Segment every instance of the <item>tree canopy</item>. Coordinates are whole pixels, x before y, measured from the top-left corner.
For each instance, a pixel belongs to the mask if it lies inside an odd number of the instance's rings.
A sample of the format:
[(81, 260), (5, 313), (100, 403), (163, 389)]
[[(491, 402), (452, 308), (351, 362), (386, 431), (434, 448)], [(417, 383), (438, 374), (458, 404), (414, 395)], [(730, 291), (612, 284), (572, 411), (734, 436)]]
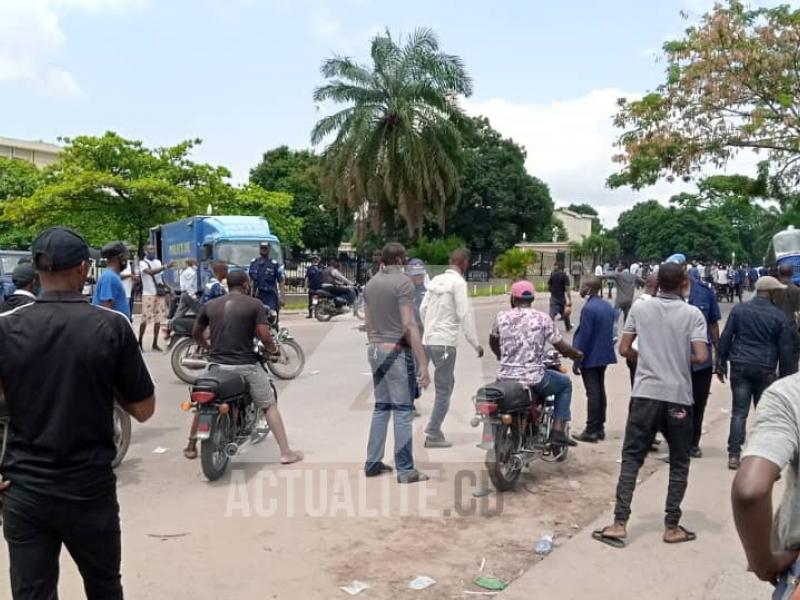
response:
[(286, 145), (264, 152), (261, 162), (250, 171), (250, 181), (267, 190), (286, 192), (292, 195), (290, 214), (303, 220), (300, 240), (306, 249), (325, 251), (338, 248), (343, 235), (344, 229), (337, 217), (336, 205), (326, 196), (322, 194), (320, 187), (320, 156), (308, 150), (290, 150)]
[(431, 30), (423, 28), (398, 41), (387, 31), (374, 37), (371, 43), (371, 65), (362, 65), (347, 57), (336, 56), (323, 62), (321, 73), (329, 81), (314, 90), (314, 101), (346, 105), (338, 111), (319, 120), (312, 131), (311, 140), (315, 145), (333, 137), (323, 154), (323, 190), (338, 203), (341, 213), (358, 213), (363, 224), (369, 223), (372, 232), (395, 236), (395, 214), (401, 215), (408, 237), (415, 238), (422, 235), (427, 214), (433, 215), (441, 231), (445, 232), (448, 207), (458, 196), (463, 163), (462, 139), (467, 123), (456, 97), (472, 95), (472, 82), (460, 58), (441, 51), (437, 37)]
[(468, 241), (472, 249), (502, 252), (522, 240), (523, 232), (528, 240), (549, 240), (552, 235), (553, 204), (547, 185), (529, 174), (525, 168), (526, 153), (524, 149), (492, 128), (488, 120), (484, 118), (472, 118), (472, 131), (464, 139), (464, 172), (461, 184), (462, 192), (451, 221), (450, 231)]
[(782, 6), (749, 10), (740, 0), (727, 0), (703, 16), (699, 24), (689, 27), (682, 39), (666, 42), (663, 47), (667, 81), (638, 101), (620, 100), (615, 125), (624, 130), (618, 141), (621, 152), (614, 158), (624, 168), (608, 179), (611, 186), (629, 185), (638, 188), (655, 183), (659, 179), (689, 178), (707, 165), (720, 167), (744, 148), (766, 155), (774, 173), (792, 186), (796, 186), (800, 172), (800, 21), (800, 10)]

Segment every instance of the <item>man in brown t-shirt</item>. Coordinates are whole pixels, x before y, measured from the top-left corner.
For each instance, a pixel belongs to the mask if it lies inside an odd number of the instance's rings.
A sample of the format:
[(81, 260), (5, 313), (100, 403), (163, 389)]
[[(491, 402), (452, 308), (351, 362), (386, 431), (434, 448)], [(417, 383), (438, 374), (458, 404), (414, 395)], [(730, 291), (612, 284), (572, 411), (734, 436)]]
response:
[[(428, 476), (414, 469), (412, 444), (413, 438), (414, 397), (417, 383), (424, 389), (429, 383), (427, 361), (421, 341), (415, 315), (413, 282), (402, 270), (407, 261), (406, 250), (400, 243), (389, 243), (382, 249), (382, 269), (370, 279), (365, 289), (366, 323), (369, 343), (368, 357), (373, 377), (375, 405), (370, 431), (365, 469), (368, 478), (393, 470), (383, 462), (387, 432), (390, 416), (394, 412), (395, 464), (399, 483), (413, 483), (427, 480)], [(415, 358), (420, 373), (415, 381)]]

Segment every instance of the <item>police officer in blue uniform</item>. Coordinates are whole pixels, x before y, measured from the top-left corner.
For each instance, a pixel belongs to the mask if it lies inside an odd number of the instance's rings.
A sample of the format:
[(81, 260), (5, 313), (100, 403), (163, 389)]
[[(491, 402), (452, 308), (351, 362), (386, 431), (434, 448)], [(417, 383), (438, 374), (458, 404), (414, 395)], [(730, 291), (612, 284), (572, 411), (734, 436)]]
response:
[(271, 247), (269, 242), (261, 242), (259, 250), (260, 256), (252, 260), (249, 269), (249, 276), (252, 282), (253, 295), (261, 300), (263, 304), (276, 312), (280, 312), (280, 286), (284, 280), (284, 273), (283, 266), (274, 259), (270, 258)]

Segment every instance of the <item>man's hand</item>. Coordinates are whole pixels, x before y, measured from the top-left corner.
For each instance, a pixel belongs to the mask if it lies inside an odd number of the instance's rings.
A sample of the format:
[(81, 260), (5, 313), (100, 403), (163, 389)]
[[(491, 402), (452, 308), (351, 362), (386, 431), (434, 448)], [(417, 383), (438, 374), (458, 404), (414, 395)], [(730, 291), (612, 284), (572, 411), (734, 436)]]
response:
[(7, 480), (5, 481), (0, 482), (0, 494), (1, 494), (5, 491), (11, 486), (11, 482)]
[(479, 345), (476, 350), (476, 353), (478, 358), (482, 358), (484, 355), (484, 351), (483, 347)]
[(718, 379), (721, 383), (725, 383), (727, 374), (727, 367), (723, 365), (718, 363), (714, 370), (716, 374)]
[(166, 266), (166, 268), (170, 269), (175, 267), (176, 265), (176, 261), (172, 260)]
[(584, 357), (584, 353), (581, 351), (576, 349), (572, 349), (572, 351), (569, 356), (573, 361), (581, 361)]
[(573, 363), (572, 371), (574, 375), (579, 376), (581, 375), (581, 369), (579, 363), (575, 362), (576, 363)]
[(423, 366), (420, 370), (417, 379), (420, 388), (425, 389), (429, 386), (430, 382), (430, 377), (429, 372), (427, 366)]
[(774, 552), (765, 564), (750, 568), (760, 580), (771, 583), (773, 586), (777, 584), (782, 574), (786, 572), (798, 558), (798, 551), (782, 551), (778, 552)]

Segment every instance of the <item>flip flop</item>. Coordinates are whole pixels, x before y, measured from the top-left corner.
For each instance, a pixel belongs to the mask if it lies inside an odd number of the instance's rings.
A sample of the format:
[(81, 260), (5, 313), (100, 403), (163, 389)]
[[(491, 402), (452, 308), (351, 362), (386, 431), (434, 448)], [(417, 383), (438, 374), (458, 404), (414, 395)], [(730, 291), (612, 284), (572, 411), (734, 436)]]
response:
[(280, 463), (283, 465), (287, 465), (302, 461), (305, 456), (300, 452), (293, 452), (293, 456), (288, 459), (281, 458)]
[(624, 537), (612, 536), (607, 535), (603, 532), (608, 528), (602, 528), (592, 532), (592, 537), (596, 540), (618, 549), (623, 549), (626, 545), (626, 541)]
[(195, 449), (189, 449), (187, 448), (183, 450), (183, 454), (186, 459), (193, 460), (197, 458), (198, 454), (197, 450)]
[(684, 527), (678, 524), (677, 529), (683, 531), (684, 537), (678, 539), (672, 540), (667, 540), (666, 537), (662, 540), (666, 543), (673, 544), (689, 542), (693, 541), (697, 539), (696, 533), (689, 531)]

